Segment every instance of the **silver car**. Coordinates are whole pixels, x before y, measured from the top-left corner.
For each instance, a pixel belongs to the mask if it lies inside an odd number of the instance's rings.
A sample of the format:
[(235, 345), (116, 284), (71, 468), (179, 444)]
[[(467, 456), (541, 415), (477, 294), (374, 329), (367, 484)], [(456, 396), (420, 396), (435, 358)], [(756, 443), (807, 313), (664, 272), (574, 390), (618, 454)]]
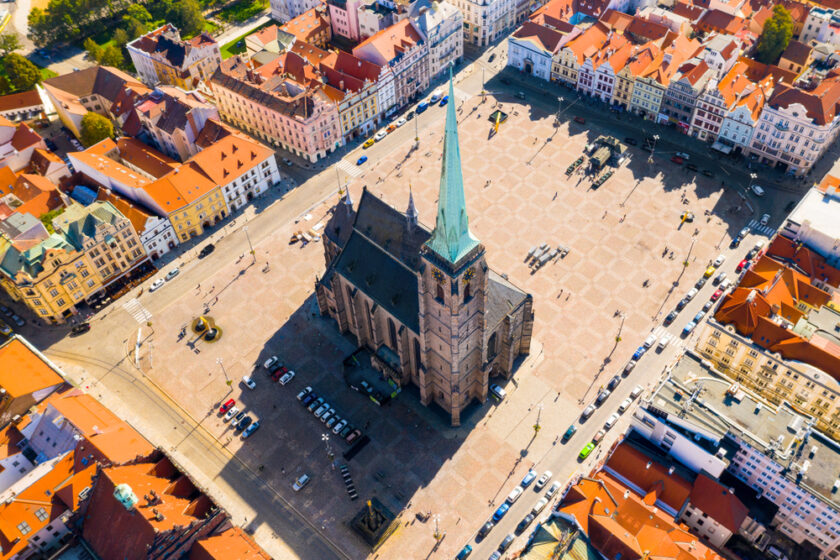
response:
[(329, 408), (329, 404), (325, 403), (324, 403), (317, 408), (314, 413), (315, 417), (319, 418), (325, 414)]

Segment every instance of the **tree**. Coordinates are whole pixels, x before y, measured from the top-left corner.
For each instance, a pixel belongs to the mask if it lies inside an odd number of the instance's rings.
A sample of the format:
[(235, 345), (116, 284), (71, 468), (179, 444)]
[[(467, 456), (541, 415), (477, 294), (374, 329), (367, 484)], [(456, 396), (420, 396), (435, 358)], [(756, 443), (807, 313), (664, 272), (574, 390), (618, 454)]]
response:
[(115, 45), (111, 44), (106, 47), (104, 51), (100, 62), (102, 65), (120, 68), (124, 66), (125, 62), (121, 49)]
[(789, 44), (793, 34), (793, 22), (790, 14), (782, 5), (778, 4), (773, 8), (773, 15), (766, 20), (757, 47), (757, 59), (766, 64), (775, 64)]
[(145, 25), (140, 21), (132, 17), (124, 17), (123, 19), (125, 23), (125, 30), (128, 36), (129, 40), (135, 39), (145, 34), (147, 30)]
[(118, 28), (114, 33), (112, 39), (114, 44), (120, 48), (124, 47), (130, 40), (128, 35), (124, 29)]
[(22, 56), (16, 53), (11, 53), (3, 58), (3, 65), (6, 75), (9, 79), (11, 84), (16, 91), (25, 91), (31, 89), (34, 85), (40, 81), (41, 75), (37, 66)]
[(12, 33), (5, 33), (0, 36), (0, 57), (4, 57), (22, 48), (22, 46), (16, 34)]
[(83, 117), (81, 123), (81, 141), (87, 148), (107, 138), (113, 137), (114, 133), (113, 125), (110, 120), (103, 116), (92, 112), (88, 112)]
[(152, 15), (148, 11), (145, 6), (138, 4), (132, 4), (127, 8), (125, 17), (134, 19), (144, 24), (152, 23), (153, 19)]
[(183, 36), (193, 36), (201, 32), (204, 28), (205, 24), (205, 20), (201, 12), (201, 8), (196, 0), (182, 0), (172, 6), (170, 18), (169, 18), (180, 31)]
[(89, 58), (94, 61), (98, 64), (102, 59), (104, 53), (104, 49), (99, 45), (90, 37), (85, 40), (83, 45), (87, 53)]

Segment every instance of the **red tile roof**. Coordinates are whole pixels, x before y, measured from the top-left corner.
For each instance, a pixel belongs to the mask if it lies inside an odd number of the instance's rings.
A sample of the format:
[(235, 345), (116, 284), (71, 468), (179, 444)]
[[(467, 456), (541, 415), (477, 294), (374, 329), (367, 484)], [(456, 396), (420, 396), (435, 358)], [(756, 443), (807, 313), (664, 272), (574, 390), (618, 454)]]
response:
[(692, 483), (678, 474), (669, 474), (667, 467), (653, 460), (637, 449), (625, 442), (616, 447), (606, 464), (610, 468), (640, 488), (646, 495), (645, 501), (649, 503), (653, 501), (660, 501), (678, 512), (690, 495)]
[(234, 527), (220, 534), (196, 542), (191, 549), (188, 560), (271, 560), (270, 556), (246, 533), (238, 527)]
[(800, 104), (805, 107), (808, 117), (820, 126), (824, 126), (832, 122), (836, 115), (840, 104), (840, 78), (825, 79), (812, 91), (804, 91), (798, 88), (782, 84), (777, 85), (769, 101), (770, 106), (777, 108), (786, 108), (794, 104)]
[(691, 504), (699, 509), (731, 532), (737, 533), (748, 514), (748, 508), (741, 502), (739, 498), (718, 482), (704, 473), (700, 473), (695, 480), (691, 491), (690, 500)]
[(553, 53), (561, 39), (565, 36), (556, 30), (540, 25), (532, 21), (525, 21), (521, 27), (512, 36), (516, 38), (530, 41), (542, 50)]

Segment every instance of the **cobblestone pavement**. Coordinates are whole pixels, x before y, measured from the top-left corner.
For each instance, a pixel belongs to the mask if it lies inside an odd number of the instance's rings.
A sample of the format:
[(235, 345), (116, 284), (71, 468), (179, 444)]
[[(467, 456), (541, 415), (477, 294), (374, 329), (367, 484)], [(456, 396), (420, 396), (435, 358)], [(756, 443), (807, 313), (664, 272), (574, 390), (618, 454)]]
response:
[[(433, 548), (433, 523), (415, 520), (416, 512), (437, 513), (447, 536), (431, 557), (452, 557), (513, 479), (528, 469), (523, 456), (544, 457), (556, 436), (580, 412), (579, 400), (591, 398), (596, 388), (621, 367), (652, 326), (656, 313), (667, 312), (747, 219), (747, 214), (728, 211), (740, 202), (707, 179), (695, 177), (669, 163), (647, 164), (642, 152), (631, 147), (632, 161), (596, 191), (583, 176), (566, 177), (564, 171), (595, 134), (572, 122), (554, 128), (548, 115), (521, 105), (503, 104), (510, 116), (494, 137), (487, 118), (492, 100), (480, 106), (476, 97), (461, 106), (460, 140), (468, 209), (474, 234), (486, 245), (489, 264), (535, 297), (536, 320), (532, 352), (507, 388), (509, 395), (502, 405), (476, 404), (458, 429), (450, 428), (440, 411), (420, 407), (416, 392), (408, 389), (386, 407), (379, 408), (345, 386), (340, 373), (340, 360), (355, 349), (351, 342), (337, 333), (333, 322), (317, 316), (312, 284), (324, 268), (322, 244), (289, 244), (293, 231), (314, 229), (325, 222), (334, 200), (313, 209), (296, 223), (278, 224), (273, 234), (255, 244), (255, 258), (230, 256), (198, 280), (180, 276), (185, 295), (163, 305), (147, 294), (139, 299), (155, 315), (153, 345), (142, 345), (139, 367), (235, 457), (212, 478), (224, 482), (242, 464), (313, 523), (351, 558), (428, 558)], [(408, 157), (411, 141), (377, 163), (350, 186), (356, 201), (364, 184), (401, 210), (406, 207), (410, 182), (422, 222), (431, 227), (434, 221), (443, 120), (439, 130), (422, 135), (420, 148)], [(339, 473), (332, 470), (321, 435), (327, 430), (294, 399), (307, 384), (326, 397), (340, 415), (368, 433), (372, 443), (348, 464), (361, 499), (351, 503)], [(372, 555), (345, 524), (372, 494), (400, 516), (400, 529)], [(230, 396), (263, 424), (250, 440), (243, 441), (212, 411)], [(212, 344), (176, 335), (206, 307), (224, 334)], [(534, 272), (523, 262), (530, 247), (544, 243), (569, 246), (570, 253)], [(270, 381), (259, 364), (275, 353), (298, 375), (284, 388)], [(305, 471), (314, 479), (301, 493), (291, 491), (292, 480)], [(539, 401), (551, 403), (542, 410), (543, 431), (532, 439)], [(253, 392), (240, 385), (241, 376), (253, 373), (258, 387)], [(274, 557), (307, 557), (306, 549), (285, 549)], [(329, 444), (340, 460), (346, 446), (331, 434)], [(698, 219), (679, 228), (681, 211), (692, 210)], [(129, 325), (135, 320), (119, 307), (109, 311)], [(616, 309), (627, 313), (621, 334)], [(259, 517), (248, 522), (259, 532), (272, 529), (259, 526)], [(673, 260), (662, 256), (666, 246), (676, 254)], [(715, 213), (707, 223), (704, 209)]]

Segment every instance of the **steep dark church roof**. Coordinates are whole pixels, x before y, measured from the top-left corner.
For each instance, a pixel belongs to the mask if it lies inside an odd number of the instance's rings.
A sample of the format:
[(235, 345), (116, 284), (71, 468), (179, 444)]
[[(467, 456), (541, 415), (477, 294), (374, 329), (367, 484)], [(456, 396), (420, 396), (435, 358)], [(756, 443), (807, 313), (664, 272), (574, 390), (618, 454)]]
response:
[(527, 294), (491, 269), (488, 273), (487, 284), (487, 291), (485, 303), (485, 343), (505, 316), (519, 306), (528, 296)]

